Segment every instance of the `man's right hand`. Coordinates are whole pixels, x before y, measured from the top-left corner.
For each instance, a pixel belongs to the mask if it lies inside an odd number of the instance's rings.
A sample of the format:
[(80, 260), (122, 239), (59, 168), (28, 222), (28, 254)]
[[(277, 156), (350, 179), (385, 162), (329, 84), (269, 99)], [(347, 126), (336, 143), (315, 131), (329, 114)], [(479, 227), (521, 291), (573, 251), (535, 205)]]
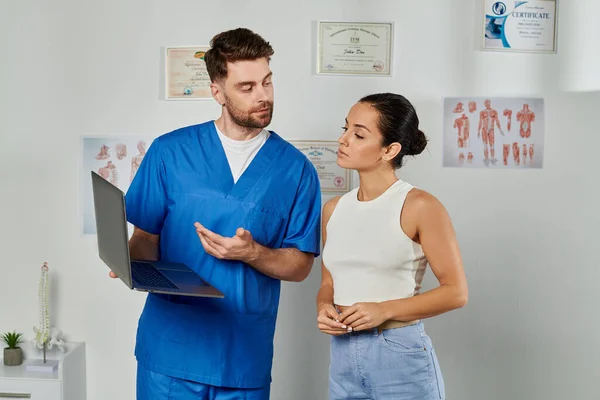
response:
[[(158, 260), (159, 258), (159, 235), (154, 235), (144, 231), (134, 226), (134, 231), (132, 236), (129, 241), (129, 246), (130, 254), (133, 259)], [(110, 270), (109, 275), (110, 278), (118, 278), (117, 274)]]
[(322, 332), (330, 335), (337, 336), (348, 333), (351, 329), (342, 324), (336, 321), (339, 314), (336, 309), (332, 304), (321, 304), (318, 308), (317, 325), (318, 329)]

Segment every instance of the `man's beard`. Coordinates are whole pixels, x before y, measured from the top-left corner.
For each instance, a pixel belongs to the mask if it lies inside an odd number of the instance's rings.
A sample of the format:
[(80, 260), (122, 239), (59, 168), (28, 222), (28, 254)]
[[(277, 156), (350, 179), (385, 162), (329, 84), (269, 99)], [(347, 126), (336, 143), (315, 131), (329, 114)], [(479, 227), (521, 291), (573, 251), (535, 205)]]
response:
[[(273, 111), (273, 102), (266, 102), (258, 108), (253, 109), (248, 112), (243, 111), (238, 108), (225, 96), (225, 106), (233, 122), (238, 126), (249, 129), (262, 129), (269, 125), (272, 119)], [(263, 117), (258, 117), (253, 114), (257, 111), (268, 107), (268, 110)]]

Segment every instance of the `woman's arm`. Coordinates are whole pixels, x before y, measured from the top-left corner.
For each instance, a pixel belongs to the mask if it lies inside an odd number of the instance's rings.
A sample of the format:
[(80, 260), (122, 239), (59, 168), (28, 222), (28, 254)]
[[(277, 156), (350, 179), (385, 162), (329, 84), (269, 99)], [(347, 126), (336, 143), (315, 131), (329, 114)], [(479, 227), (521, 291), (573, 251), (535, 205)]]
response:
[(453, 226), (446, 210), (440, 202), (433, 195), (419, 190), (411, 201), (411, 208), (408, 212), (416, 216), (417, 240), (421, 245), (430, 266), (439, 283), (438, 287), (426, 292), (410, 298), (382, 302), (386, 319), (408, 321), (432, 317), (464, 306), (468, 299), (468, 289), (459, 248)]
[[(334, 289), (332, 276), (322, 261), (322, 274), (321, 285), (316, 299), (317, 305), (317, 317), (318, 327), (322, 332), (333, 335), (339, 335), (347, 332), (347, 327), (337, 321), (338, 313), (334, 305), (333, 299)], [(328, 201), (324, 206), (322, 214), (322, 231), (323, 247), (325, 247), (327, 236), (326, 226), (338, 202), (340, 197), (338, 196)]]

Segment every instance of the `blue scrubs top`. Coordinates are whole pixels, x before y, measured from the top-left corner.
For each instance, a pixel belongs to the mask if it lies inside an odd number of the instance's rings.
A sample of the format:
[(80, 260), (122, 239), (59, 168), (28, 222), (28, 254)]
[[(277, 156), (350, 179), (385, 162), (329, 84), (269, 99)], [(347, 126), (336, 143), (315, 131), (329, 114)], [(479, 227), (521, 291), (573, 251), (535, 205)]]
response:
[(232, 238), (239, 226), (249, 230), (255, 241), (270, 248), (293, 248), (319, 256), (321, 199), (319, 179), (315, 168), (301, 152), (273, 132), (235, 185), (230, 168), (213, 120), (202, 124), (180, 129), (161, 136), (152, 143), (126, 195), (128, 221), (143, 230), (160, 236), (161, 260), (185, 263), (207, 281), (225, 294), (223, 299), (189, 297), (174, 295), (149, 294), (139, 321), (135, 353), (139, 363), (150, 370), (166, 375), (211, 385), (238, 388), (257, 388), (270, 384), (273, 353), (273, 341), (280, 294), (280, 281), (269, 277), (240, 261), (220, 260), (206, 253), (200, 242), (193, 224), (197, 221), (217, 234)]

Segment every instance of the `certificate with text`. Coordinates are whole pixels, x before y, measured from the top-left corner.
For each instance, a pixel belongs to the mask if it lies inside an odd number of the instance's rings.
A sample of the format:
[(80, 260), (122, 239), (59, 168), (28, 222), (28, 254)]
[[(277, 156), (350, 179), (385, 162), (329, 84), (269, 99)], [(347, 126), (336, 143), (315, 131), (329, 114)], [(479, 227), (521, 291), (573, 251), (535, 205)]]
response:
[(172, 47), (166, 49), (165, 64), (166, 99), (205, 99), (212, 98), (210, 87), (211, 82), (207, 71), (204, 56), (209, 47), (207, 46), (199, 46), (197, 47)]
[(392, 67), (393, 23), (333, 22), (322, 22), (318, 23), (317, 66), (317, 74), (342, 74), (391, 76)]
[(525, 52), (556, 53), (556, 36), (557, 4), (556, 0), (516, 1), (509, 1), (485, 0), (484, 9), (483, 40), (483, 50)]
[(290, 141), (290, 143), (303, 153), (311, 162), (316, 169), (319, 177), (322, 192), (346, 192), (350, 190), (351, 184), (351, 170), (345, 169), (337, 165), (337, 155), (339, 143), (332, 141)]

